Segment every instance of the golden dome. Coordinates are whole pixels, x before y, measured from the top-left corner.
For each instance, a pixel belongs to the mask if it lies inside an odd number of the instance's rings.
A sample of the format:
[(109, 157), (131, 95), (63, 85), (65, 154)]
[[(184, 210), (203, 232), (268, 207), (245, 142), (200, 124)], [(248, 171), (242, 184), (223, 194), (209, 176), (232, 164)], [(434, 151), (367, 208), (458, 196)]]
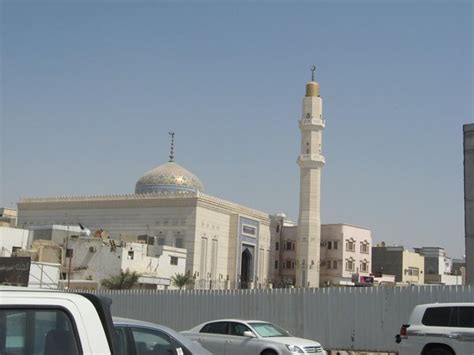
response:
[(142, 193), (165, 192), (194, 191), (203, 190), (203, 185), (199, 179), (199, 178), (175, 162), (171, 161), (157, 167), (149, 171), (136, 182), (135, 193), (139, 194)]
[(313, 96), (319, 97), (320, 95), (320, 88), (318, 83), (314, 81), (311, 81), (306, 84), (306, 97), (315, 97)]

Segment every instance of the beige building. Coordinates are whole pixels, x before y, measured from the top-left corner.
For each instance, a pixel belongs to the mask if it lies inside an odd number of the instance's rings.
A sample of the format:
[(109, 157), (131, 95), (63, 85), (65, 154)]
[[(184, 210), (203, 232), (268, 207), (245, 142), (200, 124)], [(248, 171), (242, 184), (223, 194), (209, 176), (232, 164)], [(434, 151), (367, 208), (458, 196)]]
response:
[[(320, 286), (327, 286), (342, 285), (353, 286), (357, 284), (363, 284), (371, 274), (372, 242), (370, 229), (347, 224), (321, 224), (320, 258)], [(272, 216), (272, 253), (271, 253), (273, 268), (271, 275), (276, 287), (289, 287), (296, 285), (296, 268), (297, 260), (296, 247), (298, 242), (297, 231), (299, 227), (287, 219), (285, 215), (281, 214)]]
[(397, 283), (408, 284), (424, 284), (424, 273), (425, 275), (424, 266), (425, 262), (423, 256), (415, 252), (409, 251), (402, 246), (387, 246), (383, 245), (372, 247), (372, 272), (375, 274), (386, 274), (395, 275), (395, 280)]
[(115, 240), (137, 240), (141, 237), (156, 237), (156, 243), (163, 247), (181, 248), (186, 250), (186, 259), (185, 272), (193, 274), (198, 288), (251, 287), (269, 287), (270, 237), (270, 219), (268, 214), (205, 194), (200, 180), (188, 171), (174, 162), (170, 161), (150, 171), (137, 181), (134, 194), (122, 195), (38, 198), (24, 198), (18, 204), (18, 223), (26, 228), (31, 226), (59, 224), (68, 225), (84, 225), (94, 233), (101, 231)]
[(17, 226), (17, 211), (16, 209), (8, 208), (0, 208), (0, 227), (9, 227), (13, 228)]
[(367, 278), (371, 275), (372, 251), (372, 239), (370, 229), (358, 226), (346, 224), (322, 224), (321, 229), (321, 285), (327, 286), (336, 285), (349, 285), (369, 283)]

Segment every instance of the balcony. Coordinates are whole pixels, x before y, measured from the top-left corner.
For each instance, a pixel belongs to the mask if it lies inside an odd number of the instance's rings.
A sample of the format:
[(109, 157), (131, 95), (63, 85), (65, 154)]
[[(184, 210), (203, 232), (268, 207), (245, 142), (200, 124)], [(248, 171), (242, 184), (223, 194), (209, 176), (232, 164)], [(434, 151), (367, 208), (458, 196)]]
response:
[(324, 128), (325, 126), (325, 121), (324, 119), (316, 118), (304, 118), (300, 120), (299, 121), (299, 128), (302, 130), (319, 130)]
[(300, 154), (297, 159), (297, 162), (300, 167), (307, 168), (317, 168), (323, 166), (325, 163), (325, 158), (323, 155), (319, 154)]

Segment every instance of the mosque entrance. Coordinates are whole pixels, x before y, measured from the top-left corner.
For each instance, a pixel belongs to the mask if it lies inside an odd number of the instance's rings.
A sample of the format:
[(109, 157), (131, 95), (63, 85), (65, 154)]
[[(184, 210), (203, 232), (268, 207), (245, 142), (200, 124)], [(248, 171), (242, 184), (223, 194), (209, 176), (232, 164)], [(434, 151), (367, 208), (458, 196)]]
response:
[(245, 246), (241, 256), (241, 283), (240, 287), (243, 289), (251, 288), (250, 287), (252, 280), (252, 275), (253, 257), (252, 253), (249, 248), (250, 247)]

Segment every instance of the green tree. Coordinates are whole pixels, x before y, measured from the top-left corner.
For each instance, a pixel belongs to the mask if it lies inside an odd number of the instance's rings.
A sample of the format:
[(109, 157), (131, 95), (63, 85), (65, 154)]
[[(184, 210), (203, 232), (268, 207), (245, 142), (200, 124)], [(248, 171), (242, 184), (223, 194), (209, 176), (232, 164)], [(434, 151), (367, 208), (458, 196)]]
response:
[(184, 287), (193, 283), (193, 279), (192, 277), (189, 273), (185, 274), (179, 274), (179, 273), (172, 276), (171, 281), (172, 281), (172, 285), (177, 287), (177, 288), (181, 290)]
[(114, 290), (121, 289), (130, 289), (137, 283), (140, 276), (137, 272), (130, 272), (128, 268), (125, 272), (123, 271), (118, 275), (110, 277), (101, 281), (101, 285), (106, 288)]

